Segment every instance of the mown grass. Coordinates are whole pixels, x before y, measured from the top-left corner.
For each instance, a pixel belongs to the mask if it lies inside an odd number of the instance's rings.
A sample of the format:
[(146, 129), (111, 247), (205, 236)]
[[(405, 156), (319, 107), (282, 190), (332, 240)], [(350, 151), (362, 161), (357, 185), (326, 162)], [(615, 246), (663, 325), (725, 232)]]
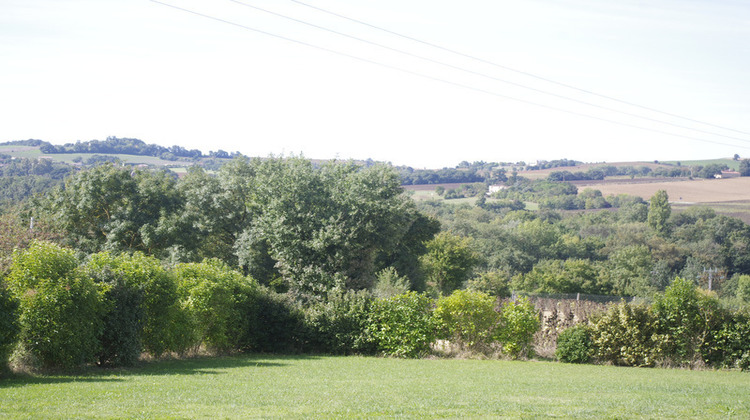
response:
[(224, 418), (271, 417), (283, 418), (398, 417), (558, 417), (619, 418), (644, 417), (699, 418), (726, 417), (747, 418), (750, 414), (750, 374), (740, 372), (649, 369), (570, 365), (550, 362), (517, 362), (490, 360), (410, 360), (364, 357), (239, 356), (154, 362), (129, 370), (94, 371), (70, 375), (29, 376), (0, 380), (0, 418), (30, 417), (39, 418), (123, 417), (172, 418), (197, 417)]

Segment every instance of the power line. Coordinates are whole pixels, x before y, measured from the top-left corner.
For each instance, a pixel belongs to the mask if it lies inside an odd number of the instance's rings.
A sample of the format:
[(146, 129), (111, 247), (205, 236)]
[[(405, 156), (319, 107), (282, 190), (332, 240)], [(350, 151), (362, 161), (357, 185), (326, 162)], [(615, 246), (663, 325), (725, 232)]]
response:
[[(497, 77), (458, 66), (438, 60), (416, 54), (335, 30), (300, 19), (276, 12), (238, 0), (227, 0), (233, 3), (278, 17), (315, 28), (327, 32), (408, 56), (456, 70), (504, 83), (517, 87), (550, 96), (596, 108), (637, 118), (653, 122), (683, 129), (744, 142), (750, 143), (750, 139), (727, 135), (704, 130), (649, 117), (581, 100), (564, 95), (554, 93)], [(314, 7), (298, 1), (292, 0), (293, 2), (310, 7)]]
[(750, 135), (750, 132), (738, 130), (714, 124), (637, 104), (610, 96), (597, 93), (592, 91), (554, 80), (528, 72), (503, 65), (475, 56), (468, 54), (426, 41), (390, 30), (364, 21), (353, 18), (316, 6), (309, 4), (299, 0), (288, 0), (294, 3), (334, 16), (347, 20), (396, 36), (441, 50), (509, 71), (517, 73), (553, 84), (570, 89), (616, 102), (673, 117), (700, 124), (738, 133)]
[(152, 2), (201, 17), (247, 30), (319, 50), (401, 72), (430, 80), (436, 81), (450, 85), (487, 94), (493, 96), (570, 114), (628, 127), (676, 137), (714, 144), (746, 149), (750, 149), (748, 146), (742, 146), (672, 133), (600, 117), (588, 114), (556, 107), (501, 94), (484, 89), (447, 80), (365, 58), (346, 53), (273, 33), (238, 23), (167, 3), (157, 0), (149, 0)]

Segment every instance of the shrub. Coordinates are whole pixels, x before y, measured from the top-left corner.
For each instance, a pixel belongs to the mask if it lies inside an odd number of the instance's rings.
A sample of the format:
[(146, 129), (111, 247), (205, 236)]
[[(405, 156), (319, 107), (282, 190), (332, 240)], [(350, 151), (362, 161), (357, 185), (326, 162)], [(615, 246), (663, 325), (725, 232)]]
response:
[(678, 364), (684, 364), (694, 362), (701, 358), (701, 348), (710, 347), (711, 332), (721, 328), (721, 320), (724, 316), (718, 301), (713, 295), (700, 292), (692, 282), (678, 277), (672, 283), (665, 291), (663, 295), (658, 295), (652, 309), (657, 321), (656, 329), (663, 339), (661, 343), (663, 356)]
[(181, 309), (178, 302), (177, 287), (174, 276), (161, 266), (160, 262), (156, 259), (137, 252), (132, 255), (124, 254), (114, 256), (106, 252), (91, 255), (86, 265), (85, 270), (90, 273), (100, 273), (107, 270), (111, 271), (112, 276), (120, 277), (124, 287), (132, 289), (142, 290), (143, 295), (142, 308), (144, 314), (141, 339), (144, 349), (152, 355), (158, 357), (169, 351), (183, 352), (191, 346), (195, 340), (190, 319)]
[(481, 273), (474, 278), (469, 280), (467, 284), (467, 289), (483, 292), (496, 297), (506, 297), (510, 295), (509, 290), (510, 274), (503, 271), (491, 271)]
[(4, 284), (0, 283), (0, 377), (7, 366), (7, 362), (17, 337), (19, 331), (18, 320), (18, 302), (4, 286)]
[(729, 368), (738, 367), (743, 370), (747, 370), (749, 366), (743, 366), (750, 361), (750, 316), (745, 313), (738, 312), (730, 315), (726, 314), (723, 318), (720, 326), (711, 330), (709, 337), (701, 348), (701, 353), (704, 361), (717, 367)]
[(249, 320), (242, 314), (242, 309), (255, 293), (256, 285), (221, 261), (215, 259), (197, 263), (181, 264), (175, 267), (174, 273), (178, 282), (178, 294), (182, 307), (190, 318), (190, 324), (194, 327), (193, 335), (196, 345), (203, 343), (213, 351), (224, 352), (240, 348), (240, 337), (249, 327)]
[(591, 359), (593, 345), (591, 337), (591, 329), (587, 325), (579, 324), (564, 330), (560, 333), (557, 339), (557, 348), (555, 354), (559, 361), (569, 363), (588, 363)]
[(89, 274), (100, 287), (104, 304), (103, 319), (103, 330), (100, 340), (100, 351), (97, 357), (99, 365), (116, 366), (129, 366), (135, 364), (139, 358), (142, 350), (142, 344), (141, 340), (144, 320), (144, 294), (142, 288), (130, 286), (121, 275), (117, 274), (106, 268), (97, 272), (90, 271)]
[(498, 340), (502, 344), (504, 353), (514, 359), (521, 357), (527, 357), (530, 352), (534, 334), (539, 330), (541, 325), (539, 313), (526, 297), (522, 297), (515, 301), (509, 301), (501, 308), (500, 327), (498, 331)]
[(336, 354), (370, 354), (375, 352), (373, 344), (365, 334), (372, 299), (368, 292), (340, 291), (334, 291), (329, 293), (328, 299), (309, 308), (305, 314), (306, 323), (308, 334), (307, 346), (310, 351)]
[(377, 273), (377, 280), (372, 292), (378, 298), (386, 298), (402, 294), (409, 291), (409, 282), (408, 278), (399, 275), (395, 268), (389, 267)]
[(435, 324), (432, 314), (433, 301), (428, 296), (414, 292), (407, 293), (389, 298), (374, 300), (368, 321), (367, 332), (379, 350), (385, 354), (400, 357), (416, 357), (429, 352), (431, 343), (435, 340)]
[(33, 360), (44, 368), (70, 368), (94, 361), (99, 346), (98, 337), (101, 331), (101, 319), (102, 307), (99, 293), (90, 278), (81, 275), (76, 268), (77, 263), (72, 250), (64, 249), (51, 243), (35, 242), (26, 250), (15, 254), (8, 280), (9, 287), (20, 301), (20, 340), (24, 350)]
[(500, 319), (500, 314), (495, 311), (495, 299), (486, 293), (466, 290), (459, 290), (446, 297), (442, 297), (437, 301), (434, 316), (441, 338), (447, 339), (461, 346), (473, 350), (488, 351), (495, 338), (495, 331)]
[(644, 306), (621, 302), (593, 321), (592, 332), (592, 339), (595, 351), (594, 356), (599, 360), (617, 365), (634, 366), (653, 366), (660, 355), (661, 341), (656, 334), (655, 325), (656, 321), (652, 313)]
[(296, 302), (286, 294), (280, 294), (266, 287), (258, 286), (250, 297), (240, 305), (240, 311), (247, 324), (246, 330), (239, 336), (239, 350), (275, 353), (292, 353), (300, 351), (302, 338), (306, 335), (305, 331), (304, 314)]

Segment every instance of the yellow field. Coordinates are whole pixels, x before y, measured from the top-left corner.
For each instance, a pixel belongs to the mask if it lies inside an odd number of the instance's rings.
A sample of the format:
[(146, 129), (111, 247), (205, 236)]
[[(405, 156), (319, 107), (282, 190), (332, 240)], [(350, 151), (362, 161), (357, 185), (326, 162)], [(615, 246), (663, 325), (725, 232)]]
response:
[[(670, 202), (679, 203), (717, 203), (750, 200), (750, 177), (738, 177), (740, 178), (673, 181), (638, 183), (604, 183), (587, 186), (591, 188), (600, 190), (604, 196), (622, 194), (629, 194), (648, 199), (658, 190), (667, 190)], [(577, 184), (580, 191), (588, 187), (583, 183)]]

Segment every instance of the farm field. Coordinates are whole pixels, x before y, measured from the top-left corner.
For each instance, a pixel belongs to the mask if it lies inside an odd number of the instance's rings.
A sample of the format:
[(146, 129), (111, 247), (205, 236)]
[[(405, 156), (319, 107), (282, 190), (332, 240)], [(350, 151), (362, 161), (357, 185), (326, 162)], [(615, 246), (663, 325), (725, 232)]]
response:
[(750, 414), (750, 376), (746, 373), (730, 371), (700, 371), (626, 368), (533, 361), (523, 362), (488, 360), (431, 359), (413, 360), (367, 357), (261, 356), (256, 355), (152, 362), (129, 370), (94, 370), (81, 374), (20, 377), (0, 380), (0, 418), (90, 418), (94, 417), (183, 418), (310, 418), (395, 416), (400, 417), (504, 417), (629, 418), (633, 417), (682, 418), (747, 418)]
[[(670, 202), (677, 203), (708, 203), (731, 202), (750, 200), (750, 177), (738, 177), (738, 178), (680, 181), (672, 181), (637, 183), (625, 183), (609, 182), (590, 185), (590, 187), (601, 191), (604, 196), (622, 194), (636, 195), (648, 200), (657, 190), (666, 190), (669, 196)], [(588, 186), (584, 182), (577, 184), (580, 191)]]

